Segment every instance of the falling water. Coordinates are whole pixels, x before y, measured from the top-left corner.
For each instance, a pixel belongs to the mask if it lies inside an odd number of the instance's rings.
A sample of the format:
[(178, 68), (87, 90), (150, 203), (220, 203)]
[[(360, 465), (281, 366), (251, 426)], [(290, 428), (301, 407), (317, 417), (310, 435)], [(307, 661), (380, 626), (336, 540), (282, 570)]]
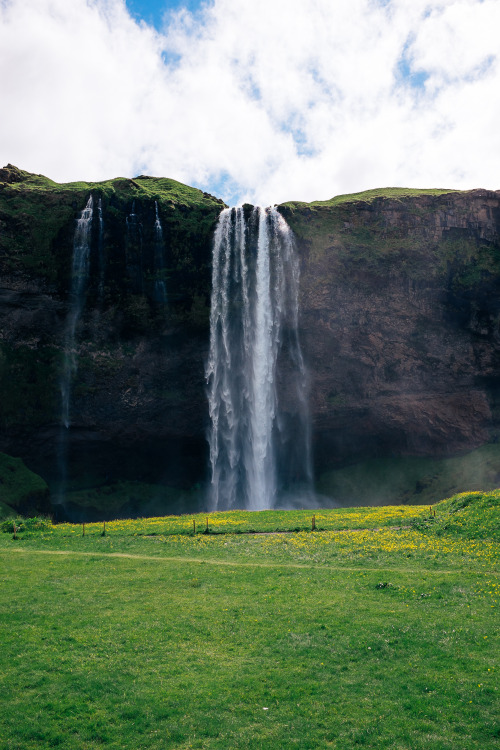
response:
[(57, 446), (57, 459), (59, 479), (58, 502), (63, 503), (65, 494), (67, 471), (67, 438), (70, 425), (70, 413), (72, 384), (77, 370), (77, 360), (75, 348), (76, 332), (77, 325), (83, 311), (89, 270), (89, 258), (94, 202), (91, 194), (87, 203), (77, 220), (73, 244), (73, 256), (70, 301), (70, 305), (66, 323), (64, 342), (64, 356), (60, 382), (61, 403), (60, 430), (59, 442)]
[(211, 427), (209, 437), (211, 472), (211, 505), (214, 510), (241, 507), (253, 510), (273, 508), (283, 492), (311, 487), (310, 433), (307, 404), (306, 373), (298, 336), (298, 284), (299, 268), (291, 231), (283, 218), (275, 208), (255, 208), (246, 221), (243, 208), (223, 210), (216, 230), (214, 240), (210, 329), (210, 350), (206, 373)]
[(76, 327), (83, 309), (88, 276), (90, 243), (93, 214), (93, 198), (91, 194), (86, 205), (77, 221), (73, 246), (72, 280), (70, 300), (70, 308), (67, 319), (66, 325), (63, 369), (60, 383), (61, 397), (61, 424), (68, 429), (70, 423), (70, 405), (72, 381), (77, 369), (77, 363), (75, 349), (75, 337)]
[(143, 270), (143, 255), (142, 250), (143, 232), (143, 228), (138, 216), (135, 211), (135, 199), (132, 203), (131, 211), (126, 218), (126, 225), (127, 229), (126, 238), (126, 262), (127, 272), (131, 280), (134, 293), (143, 293), (143, 288), (144, 277)]
[[(154, 260), (155, 271), (156, 275), (160, 275), (165, 267), (164, 248), (163, 231), (158, 211), (158, 204), (155, 200), (155, 222), (154, 229), (155, 237)], [(166, 285), (164, 280), (160, 278), (156, 278), (154, 285), (154, 300), (162, 305), (166, 305), (167, 299)]]
[(98, 292), (99, 302), (102, 302), (104, 290), (105, 266), (104, 243), (104, 227), (102, 205), (102, 198), (99, 198), (97, 210), (98, 220), (98, 249), (99, 277)]

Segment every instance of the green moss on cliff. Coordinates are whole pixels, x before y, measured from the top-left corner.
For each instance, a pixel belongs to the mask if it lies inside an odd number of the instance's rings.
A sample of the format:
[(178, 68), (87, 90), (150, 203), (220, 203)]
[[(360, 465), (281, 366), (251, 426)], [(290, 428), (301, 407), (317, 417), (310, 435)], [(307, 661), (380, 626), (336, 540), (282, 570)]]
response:
[(480, 242), (472, 238), (461, 237), (454, 239), (447, 239), (441, 244), (440, 270), (448, 273), (452, 288), (458, 292), (473, 288), (479, 288), (481, 284), (492, 278), (498, 278), (500, 274), (500, 249), (498, 245), (492, 243)]
[[(0, 269), (3, 273), (28, 275), (56, 286), (63, 295), (69, 288), (74, 223), (91, 193), (96, 200), (101, 199), (104, 217), (104, 229), (111, 246), (111, 256), (123, 255), (126, 220), (134, 201), (138, 212), (147, 213), (152, 227), (154, 223), (154, 203), (157, 202), (160, 216), (168, 240), (170, 273), (173, 277), (176, 298), (186, 299), (192, 291), (200, 292), (197, 278), (210, 263), (210, 257), (205, 257), (210, 244), (212, 230), (218, 215), (225, 204), (220, 199), (171, 179), (141, 176), (134, 179), (118, 178), (101, 182), (78, 182), (59, 184), (41, 175), (34, 175), (7, 164), (0, 172)], [(113, 290), (113, 257), (107, 285)], [(122, 272), (118, 262), (117, 271)]]
[(487, 221), (499, 223), (494, 205), (486, 206), (488, 198), (486, 191), (421, 190), (391, 188), (335, 197), (328, 201), (316, 201), (311, 203), (287, 202), (279, 207), (296, 235), (301, 254), (306, 255), (315, 278), (313, 282), (321, 288), (328, 282), (356, 287), (377, 284), (380, 279), (397, 276), (415, 282), (449, 287), (451, 291), (464, 292), (500, 276), (500, 250), (497, 231), (490, 228), (489, 234), (483, 234)]

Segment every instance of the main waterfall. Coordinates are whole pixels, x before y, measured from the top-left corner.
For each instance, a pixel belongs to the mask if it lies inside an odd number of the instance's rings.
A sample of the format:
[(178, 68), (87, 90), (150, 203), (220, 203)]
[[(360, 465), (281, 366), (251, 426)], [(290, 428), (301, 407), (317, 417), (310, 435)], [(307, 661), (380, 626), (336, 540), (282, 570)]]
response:
[(211, 472), (210, 503), (213, 510), (243, 507), (251, 510), (272, 509), (284, 494), (311, 491), (310, 432), (307, 403), (307, 378), (298, 335), (298, 289), (299, 269), (292, 232), (276, 208), (244, 208), (225, 209), (220, 216), (214, 239), (210, 328), (210, 350), (206, 373), (211, 424), (209, 436)]

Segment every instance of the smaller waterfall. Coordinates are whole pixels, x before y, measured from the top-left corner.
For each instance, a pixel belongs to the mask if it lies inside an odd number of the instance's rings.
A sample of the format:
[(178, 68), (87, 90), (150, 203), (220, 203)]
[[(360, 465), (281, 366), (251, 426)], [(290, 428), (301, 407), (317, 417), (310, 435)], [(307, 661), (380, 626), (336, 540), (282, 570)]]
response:
[(143, 228), (138, 216), (135, 211), (135, 199), (132, 204), (131, 211), (126, 218), (126, 225), (127, 229), (126, 238), (126, 262), (127, 272), (132, 282), (134, 293), (143, 293), (144, 289), (143, 260)]
[(138, 224), (138, 218), (135, 212), (135, 200), (133, 200), (131, 209), (130, 213), (126, 217), (126, 223), (128, 231), (133, 231), (137, 228)]
[(98, 294), (99, 302), (102, 303), (104, 289), (105, 267), (104, 242), (104, 227), (102, 205), (102, 198), (99, 198), (97, 207), (98, 225), (98, 271), (99, 275), (98, 290)]
[(77, 369), (77, 364), (75, 348), (75, 337), (76, 327), (83, 310), (88, 276), (91, 230), (93, 215), (93, 198), (91, 194), (86, 205), (77, 221), (73, 246), (72, 280), (69, 311), (66, 324), (63, 370), (60, 383), (61, 397), (61, 422), (64, 427), (68, 428), (70, 424), (70, 402), (72, 381)]
[[(157, 277), (161, 275), (165, 268), (164, 245), (163, 230), (159, 216), (157, 200), (155, 203), (155, 213), (154, 236), (155, 247), (154, 248), (154, 269)], [(167, 302), (166, 282), (161, 278), (156, 278), (154, 284), (154, 300), (161, 305), (165, 306)]]
[(60, 423), (61, 427), (57, 449), (57, 459), (59, 479), (58, 503), (64, 502), (67, 474), (67, 438), (70, 425), (70, 415), (72, 384), (77, 371), (76, 338), (76, 329), (84, 307), (89, 270), (89, 260), (94, 202), (91, 194), (87, 203), (76, 223), (73, 247), (73, 254), (70, 298), (64, 340), (64, 354), (63, 365), (60, 380), (61, 408)]
[(312, 482), (306, 372), (298, 335), (298, 266), (292, 232), (276, 208), (255, 208), (246, 220), (243, 208), (223, 210), (214, 237), (209, 357), (206, 370), (210, 421), (211, 505), (214, 510), (241, 507), (257, 510), (274, 507), (281, 494), (299, 488), (309, 492)]

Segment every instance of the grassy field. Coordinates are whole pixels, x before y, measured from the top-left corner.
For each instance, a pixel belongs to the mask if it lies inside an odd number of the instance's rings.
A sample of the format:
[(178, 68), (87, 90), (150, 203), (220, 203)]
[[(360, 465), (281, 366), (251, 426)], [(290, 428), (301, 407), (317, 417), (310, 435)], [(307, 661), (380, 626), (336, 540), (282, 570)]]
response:
[(114, 522), (81, 526), (23, 523), (14, 540), (11, 521), (0, 535), (0, 581), (1, 585), (0, 744), (1, 750), (125, 748), (272, 748), (395, 748), (403, 750), (481, 750), (498, 747), (498, 604), (500, 597), (498, 558), (500, 492), (465, 493), (428, 509), (413, 506), (316, 511), (316, 531), (312, 532), (312, 511), (214, 514), (200, 518), (184, 517)]

